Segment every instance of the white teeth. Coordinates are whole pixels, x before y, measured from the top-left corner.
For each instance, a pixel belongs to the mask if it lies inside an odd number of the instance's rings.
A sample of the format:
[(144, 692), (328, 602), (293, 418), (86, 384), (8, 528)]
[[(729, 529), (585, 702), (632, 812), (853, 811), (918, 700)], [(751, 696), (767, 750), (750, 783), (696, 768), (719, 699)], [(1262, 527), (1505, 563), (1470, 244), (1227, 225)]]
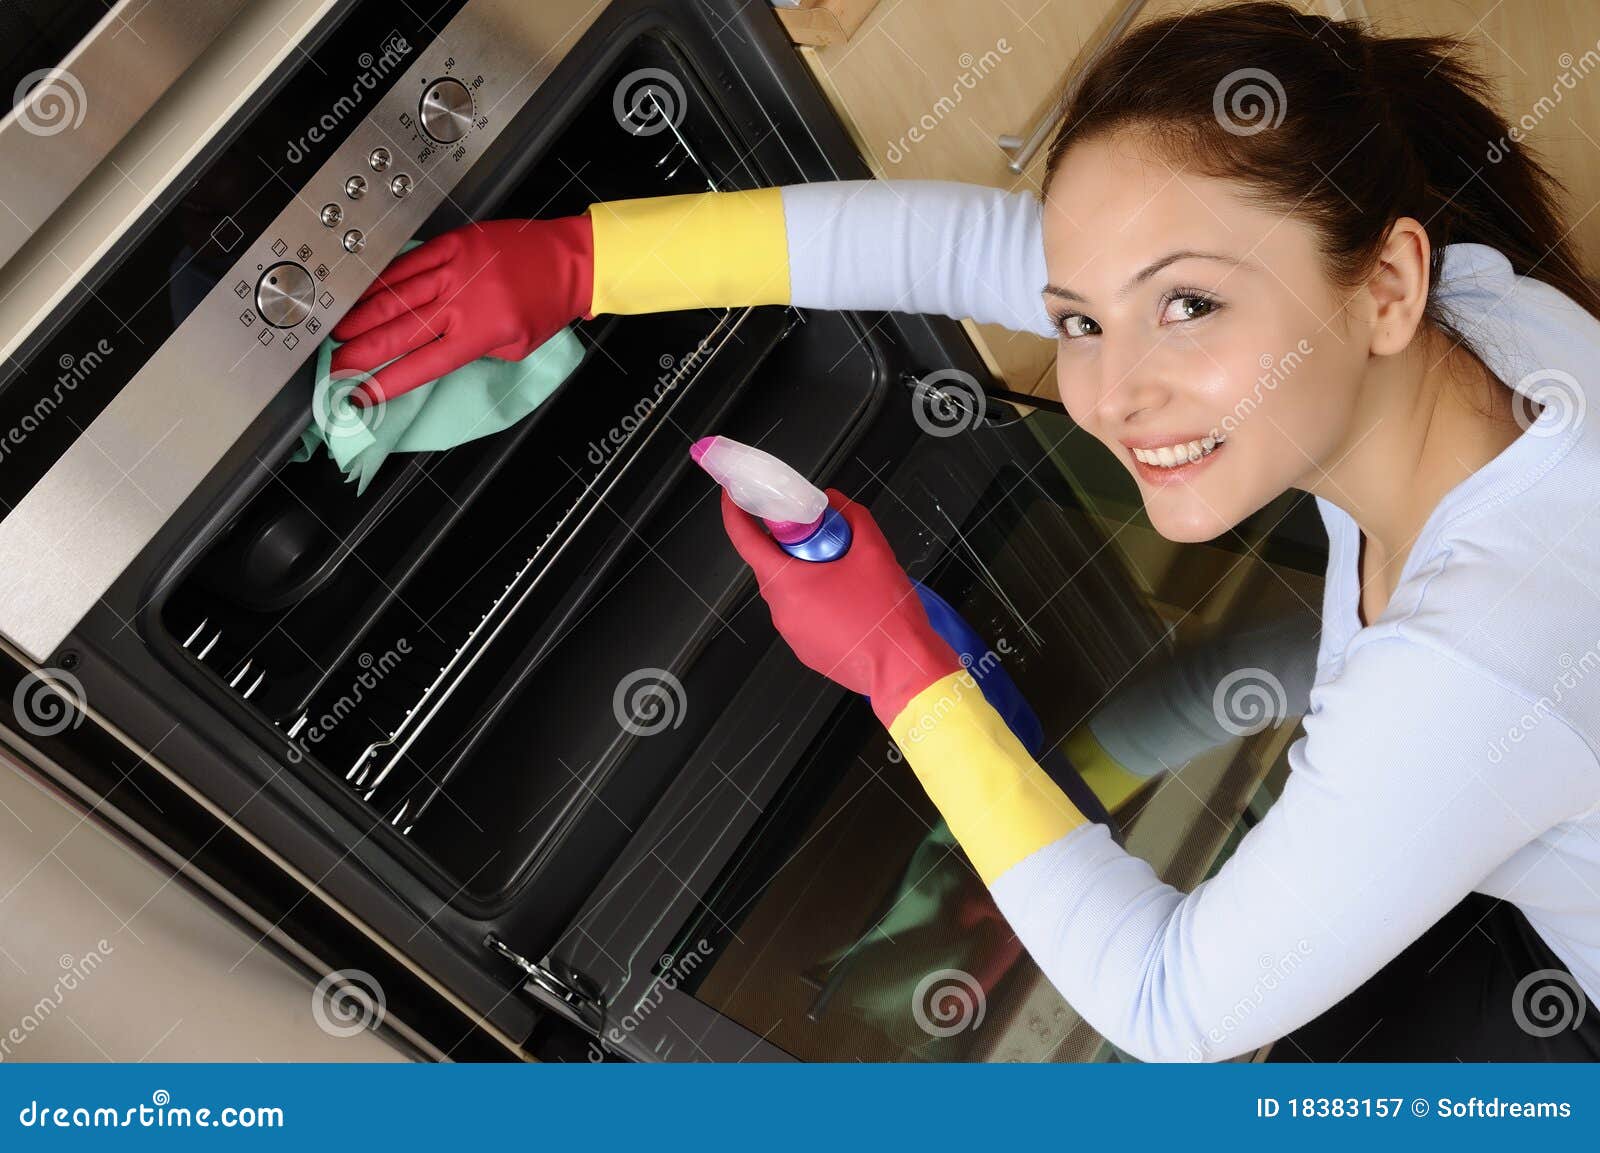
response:
[(1219, 435), (1209, 436), (1182, 444), (1162, 447), (1155, 450), (1149, 450), (1136, 448), (1132, 450), (1134, 457), (1144, 463), (1160, 467), (1170, 468), (1193, 462), (1210, 453), (1219, 445), (1225, 442), (1225, 436)]

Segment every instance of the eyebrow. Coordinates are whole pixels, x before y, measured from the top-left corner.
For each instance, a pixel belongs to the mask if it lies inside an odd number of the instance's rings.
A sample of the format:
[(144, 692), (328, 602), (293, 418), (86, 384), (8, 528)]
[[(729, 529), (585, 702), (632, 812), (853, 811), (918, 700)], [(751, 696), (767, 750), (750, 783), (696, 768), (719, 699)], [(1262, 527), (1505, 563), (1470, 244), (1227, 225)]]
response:
[[(1256, 267), (1252, 262), (1223, 254), (1191, 250), (1178, 250), (1159, 258), (1134, 275), (1116, 294), (1118, 298), (1125, 296), (1134, 286), (1146, 280), (1171, 264), (1186, 259), (1204, 259), (1222, 262), (1237, 267)], [(1048, 283), (1042, 290), (1042, 294), (1082, 303), (1089, 303), (1085, 297), (1069, 289)]]

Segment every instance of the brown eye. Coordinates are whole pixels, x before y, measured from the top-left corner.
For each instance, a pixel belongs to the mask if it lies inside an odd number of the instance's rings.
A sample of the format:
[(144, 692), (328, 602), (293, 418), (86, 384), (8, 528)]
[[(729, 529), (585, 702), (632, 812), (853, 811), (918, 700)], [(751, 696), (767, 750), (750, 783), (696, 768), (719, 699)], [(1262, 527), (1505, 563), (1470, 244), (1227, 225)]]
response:
[(1163, 322), (1174, 322), (1198, 319), (1211, 313), (1217, 308), (1217, 302), (1207, 297), (1195, 294), (1179, 294), (1170, 299), (1164, 311)]
[(1058, 330), (1064, 338), (1072, 339), (1099, 334), (1101, 330), (1097, 323), (1090, 318), (1082, 314), (1068, 314), (1057, 319), (1056, 326)]

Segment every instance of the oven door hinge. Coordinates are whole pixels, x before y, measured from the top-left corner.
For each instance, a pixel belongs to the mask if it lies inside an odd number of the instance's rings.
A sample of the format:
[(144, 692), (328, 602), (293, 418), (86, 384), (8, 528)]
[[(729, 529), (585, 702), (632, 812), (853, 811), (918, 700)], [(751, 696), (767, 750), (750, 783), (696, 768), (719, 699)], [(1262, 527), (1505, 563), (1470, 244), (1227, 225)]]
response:
[(530, 961), (507, 946), (497, 935), (489, 933), (484, 940), (484, 945), (519, 968), (528, 976), (523, 988), (543, 1005), (554, 1010), (570, 1021), (598, 1038), (603, 1035), (606, 1013), (606, 1003), (598, 984), (579, 971), (548, 958), (543, 963)]

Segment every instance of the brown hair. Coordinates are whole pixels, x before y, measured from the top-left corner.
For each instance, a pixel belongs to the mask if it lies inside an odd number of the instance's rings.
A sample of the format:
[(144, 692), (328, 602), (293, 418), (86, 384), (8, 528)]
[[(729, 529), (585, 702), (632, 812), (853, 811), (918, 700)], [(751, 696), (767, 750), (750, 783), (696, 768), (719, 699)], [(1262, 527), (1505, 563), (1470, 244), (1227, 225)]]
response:
[(1072, 144), (1118, 129), (1133, 128), (1169, 157), (1202, 173), (1238, 180), (1255, 202), (1291, 213), (1315, 227), (1327, 270), (1335, 282), (1354, 288), (1372, 270), (1392, 222), (1404, 215), (1422, 222), (1432, 247), (1428, 320), (1459, 341), (1432, 301), (1445, 245), (1469, 241), (1491, 246), (1506, 256), (1515, 272), (1548, 282), (1600, 317), (1600, 292), (1586, 280), (1559, 211), (1565, 188), (1523, 144), (1509, 142), (1509, 127), (1494, 109), (1488, 83), (1461, 61), (1464, 43), (1451, 37), (1381, 37), (1355, 23), (1305, 14), (1283, 3), (1257, 1), (1156, 20), (1132, 30), (1092, 64), (1072, 95), (1047, 154), (1045, 185)]

